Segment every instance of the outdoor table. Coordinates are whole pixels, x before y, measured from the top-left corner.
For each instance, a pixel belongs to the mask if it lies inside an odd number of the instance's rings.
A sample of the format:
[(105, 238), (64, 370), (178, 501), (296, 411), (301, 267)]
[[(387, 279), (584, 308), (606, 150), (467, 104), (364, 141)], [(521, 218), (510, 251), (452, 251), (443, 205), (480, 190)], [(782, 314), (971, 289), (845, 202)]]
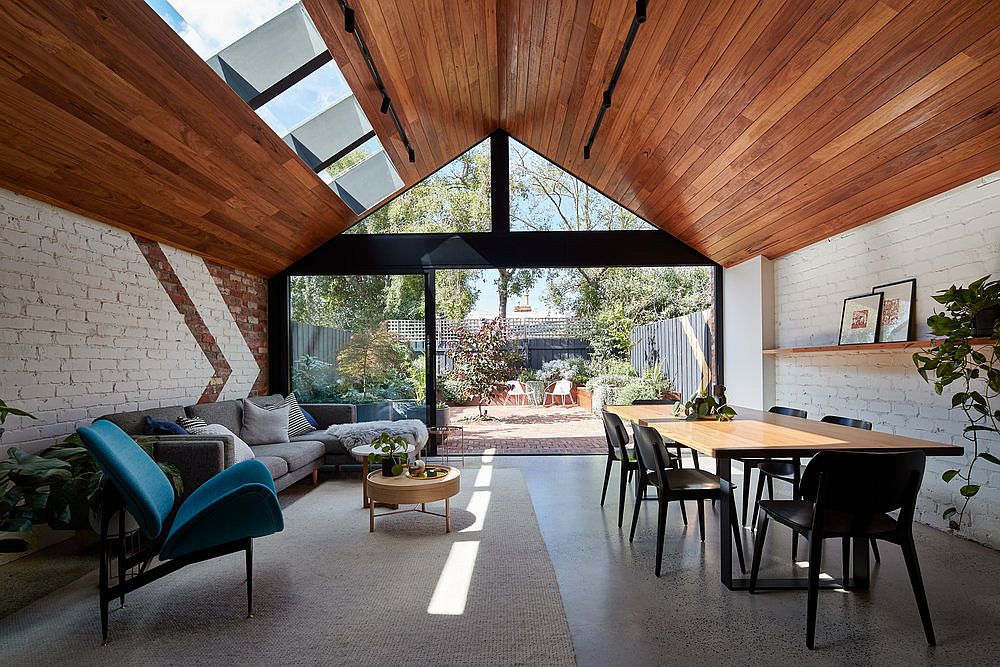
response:
[[(733, 541), (730, 522), (732, 488), (731, 479), (731, 460), (745, 458), (796, 457), (808, 458), (822, 451), (852, 451), (891, 452), (921, 450), (930, 456), (961, 456), (964, 452), (962, 447), (937, 443), (925, 440), (770, 413), (748, 408), (733, 406), (737, 413), (734, 420), (727, 422), (712, 420), (687, 420), (673, 416), (673, 407), (668, 405), (637, 405), (633, 406), (609, 406), (605, 408), (626, 420), (653, 427), (667, 440), (676, 442), (715, 459), (723, 496), (720, 502), (720, 526), (721, 581), (730, 590), (745, 590), (749, 588), (749, 577), (733, 578)], [(869, 551), (866, 538), (854, 538), (852, 587), (863, 589), (869, 585)], [(808, 580), (798, 578), (758, 579), (757, 589), (805, 588)]]

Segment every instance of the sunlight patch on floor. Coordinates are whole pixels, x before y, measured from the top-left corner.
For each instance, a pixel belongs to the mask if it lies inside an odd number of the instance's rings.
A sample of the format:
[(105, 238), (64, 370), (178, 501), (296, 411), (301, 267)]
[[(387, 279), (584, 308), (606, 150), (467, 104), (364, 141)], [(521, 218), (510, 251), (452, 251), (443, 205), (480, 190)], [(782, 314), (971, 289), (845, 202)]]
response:
[(475, 488), (480, 488), (489, 487), (491, 484), (493, 467), (489, 465), (485, 465), (478, 470), (474, 484)]
[(492, 464), (493, 460), (496, 453), (496, 448), (491, 447), (484, 449), (481, 459), (482, 463), (487, 464)]
[(473, 492), (468, 505), (466, 509), (476, 517), (474, 523), (460, 531), (462, 533), (482, 531), (491, 496), (491, 492), (487, 490)]
[(465, 610), (469, 590), (479, 547), (479, 541), (454, 542), (444, 566), (427, 610), (428, 615), (462, 615)]

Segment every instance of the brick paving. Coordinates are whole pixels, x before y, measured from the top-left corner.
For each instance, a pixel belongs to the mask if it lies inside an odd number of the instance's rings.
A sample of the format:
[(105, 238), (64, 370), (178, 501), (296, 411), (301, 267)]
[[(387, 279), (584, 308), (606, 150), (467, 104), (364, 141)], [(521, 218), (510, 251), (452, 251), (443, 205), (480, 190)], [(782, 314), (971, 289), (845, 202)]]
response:
[[(601, 421), (588, 411), (576, 406), (511, 406), (491, 405), (486, 408), (490, 416), (496, 417), (498, 421), (463, 420), (478, 414), (477, 407), (451, 407), (450, 412), (450, 424), (464, 427), (466, 454), (480, 454), (491, 448), (498, 454), (601, 454), (608, 451)], [(439, 453), (453, 453), (457, 447), (447, 442), (444, 448), (439, 447)]]

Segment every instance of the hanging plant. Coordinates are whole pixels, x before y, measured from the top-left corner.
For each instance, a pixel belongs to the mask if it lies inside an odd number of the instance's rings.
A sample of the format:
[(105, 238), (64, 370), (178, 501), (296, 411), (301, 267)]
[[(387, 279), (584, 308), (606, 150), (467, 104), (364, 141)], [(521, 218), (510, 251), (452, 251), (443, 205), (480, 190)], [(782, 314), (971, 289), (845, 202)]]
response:
[[(1000, 458), (984, 449), (984, 438), (997, 438), (1000, 433), (1000, 322), (997, 315), (1000, 304), (1000, 281), (992, 281), (986, 276), (964, 287), (952, 286), (932, 297), (946, 309), (929, 317), (927, 321), (934, 336), (942, 337), (927, 350), (913, 354), (913, 360), (918, 372), (925, 381), (932, 382), (935, 392), (942, 396), (951, 387), (951, 409), (962, 409), (967, 419), (962, 435), (972, 444), (972, 457), (963, 469), (948, 469), (941, 477), (947, 484), (957, 479), (961, 484), (959, 491), (963, 499), (961, 506), (948, 507), (942, 515), (952, 530), (961, 530), (966, 510), (981, 489), (981, 485), (973, 482), (973, 473), (980, 459), (1000, 467)], [(985, 340), (973, 340), (973, 336), (986, 336)]]

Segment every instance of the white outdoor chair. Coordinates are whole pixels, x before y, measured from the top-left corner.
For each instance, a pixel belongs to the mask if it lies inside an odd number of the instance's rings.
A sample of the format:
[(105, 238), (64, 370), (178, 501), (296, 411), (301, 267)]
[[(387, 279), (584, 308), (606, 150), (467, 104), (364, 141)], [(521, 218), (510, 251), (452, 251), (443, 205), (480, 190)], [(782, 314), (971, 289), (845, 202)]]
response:
[(527, 405), (528, 397), (525, 387), (520, 381), (514, 380), (506, 382), (507, 392), (503, 404), (507, 405), (509, 400), (513, 397), (514, 405)]
[(543, 405), (545, 405), (547, 397), (552, 397), (552, 403), (554, 406), (556, 397), (560, 397), (562, 405), (566, 405), (566, 399), (569, 398), (569, 403), (575, 406), (575, 402), (572, 396), (572, 382), (569, 380), (560, 380), (555, 382), (550, 391), (546, 391), (543, 397)]

